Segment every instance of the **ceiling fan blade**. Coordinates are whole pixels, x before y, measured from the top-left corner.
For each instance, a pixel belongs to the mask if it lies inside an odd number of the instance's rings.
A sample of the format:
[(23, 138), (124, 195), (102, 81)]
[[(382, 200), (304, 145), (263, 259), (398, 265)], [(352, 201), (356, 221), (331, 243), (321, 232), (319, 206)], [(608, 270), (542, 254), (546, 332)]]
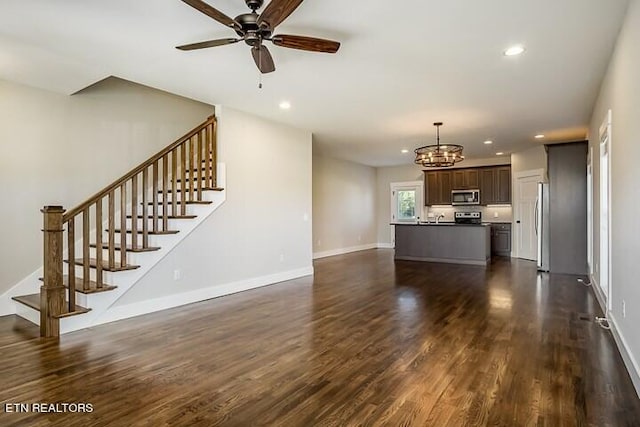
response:
[(226, 26), (236, 29), (240, 29), (241, 25), (236, 21), (201, 0), (181, 0), (185, 3)]
[(251, 49), (253, 58), (257, 66), (261, 73), (266, 74), (275, 71), (275, 65), (272, 57), (267, 47), (263, 45), (255, 46)]
[(177, 49), (185, 51), (214, 47), (226, 45), (235, 43), (239, 41), (240, 39), (225, 38), (227, 39), (221, 39), (206, 41), (184, 45), (178, 46), (175, 48)]
[(301, 4), (303, 0), (271, 0), (271, 1), (260, 15), (257, 22), (258, 26), (266, 23), (272, 30), (283, 21)]
[(340, 47), (340, 43), (335, 41), (304, 36), (286, 35), (277, 35), (272, 37), (272, 42), (278, 46), (308, 51), (330, 53), (336, 53)]

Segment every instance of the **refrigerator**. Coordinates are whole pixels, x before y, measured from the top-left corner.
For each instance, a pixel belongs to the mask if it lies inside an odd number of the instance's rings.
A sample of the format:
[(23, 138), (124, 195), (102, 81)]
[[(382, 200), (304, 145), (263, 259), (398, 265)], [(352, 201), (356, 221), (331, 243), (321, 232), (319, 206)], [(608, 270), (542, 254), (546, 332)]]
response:
[(537, 196), (534, 215), (535, 215), (534, 221), (537, 240), (537, 267), (538, 271), (549, 272), (549, 188), (549, 184), (540, 182), (537, 189)]

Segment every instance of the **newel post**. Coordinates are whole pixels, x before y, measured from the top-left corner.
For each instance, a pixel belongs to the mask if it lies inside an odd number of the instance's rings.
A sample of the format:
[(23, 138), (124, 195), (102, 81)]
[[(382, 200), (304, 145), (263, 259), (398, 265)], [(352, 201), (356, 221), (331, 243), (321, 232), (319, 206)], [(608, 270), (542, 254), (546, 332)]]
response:
[(45, 337), (59, 337), (59, 315), (64, 311), (65, 291), (63, 284), (63, 216), (65, 210), (60, 206), (45, 206), (41, 211), (44, 216), (44, 257), (43, 261), (44, 281), (40, 294), (40, 336)]

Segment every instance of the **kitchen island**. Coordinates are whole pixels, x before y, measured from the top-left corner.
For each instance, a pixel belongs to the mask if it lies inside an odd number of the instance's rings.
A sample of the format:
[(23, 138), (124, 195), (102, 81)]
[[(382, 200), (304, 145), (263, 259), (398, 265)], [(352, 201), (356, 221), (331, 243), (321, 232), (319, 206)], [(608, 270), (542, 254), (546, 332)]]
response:
[(485, 266), (490, 262), (491, 252), (491, 245), (490, 226), (485, 224), (425, 223), (392, 223), (395, 227), (395, 259), (406, 260), (478, 265)]

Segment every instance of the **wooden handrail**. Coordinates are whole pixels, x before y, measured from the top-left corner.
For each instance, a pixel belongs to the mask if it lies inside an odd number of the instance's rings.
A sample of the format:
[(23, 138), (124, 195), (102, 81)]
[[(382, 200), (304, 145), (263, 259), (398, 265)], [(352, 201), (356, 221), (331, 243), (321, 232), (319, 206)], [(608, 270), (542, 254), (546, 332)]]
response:
[(190, 131), (170, 145), (159, 152), (109, 185), (93, 195), (77, 206), (65, 213), (63, 217), (63, 222), (66, 222), (91, 206), (130, 179), (152, 165), (173, 150), (203, 130), (209, 125), (215, 122), (216, 118), (214, 114), (207, 119), (207, 121)]

